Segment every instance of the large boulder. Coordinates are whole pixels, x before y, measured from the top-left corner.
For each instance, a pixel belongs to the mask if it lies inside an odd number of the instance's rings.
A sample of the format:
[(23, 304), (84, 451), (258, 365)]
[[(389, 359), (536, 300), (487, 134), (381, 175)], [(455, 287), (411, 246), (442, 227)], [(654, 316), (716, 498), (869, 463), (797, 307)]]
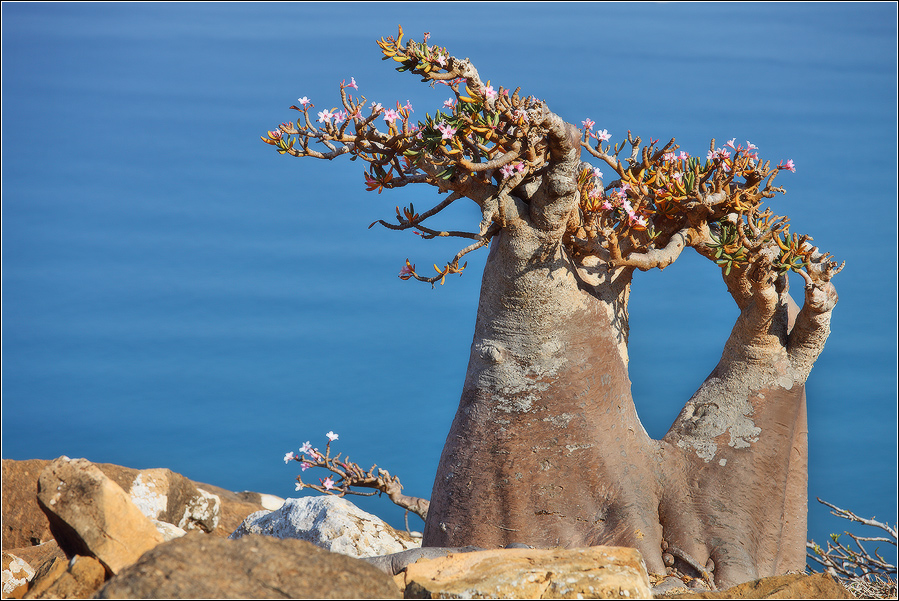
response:
[(412, 564), (407, 567), (404, 580), (406, 598), (614, 598), (651, 598), (650, 582), (642, 555), (634, 548), (596, 546), (578, 549), (499, 549), (453, 554)]
[(114, 574), (134, 562), (144, 553), (165, 540), (149, 518), (134, 505), (126, 492), (89, 461), (61, 457), (48, 465), (40, 475), (38, 483), (38, 502), (47, 516), (55, 539), (68, 558), (77, 555), (97, 557), (109, 573)]
[[(234, 492), (211, 485), (192, 481), (177, 473), (167, 469), (151, 469), (141, 470), (105, 463), (94, 463), (100, 470), (120, 486), (145, 513), (150, 518), (189, 530), (195, 529), (207, 531), (218, 536), (227, 537), (252, 513), (263, 509), (274, 510), (281, 506), (283, 498), (252, 492)], [(47, 518), (37, 503), (37, 484), (40, 474), (51, 461), (41, 459), (21, 461), (2, 459), (2, 550), (17, 550), (54, 540)]]
[(304, 541), (249, 535), (235, 541), (193, 533), (163, 544), (148, 552), (135, 564), (111, 579), (98, 593), (98, 598), (321, 598), (345, 599), (366, 598), (403, 598), (391, 577), (363, 561), (326, 551)]
[(272, 512), (262, 511), (250, 515), (232, 534), (230, 538), (237, 539), (250, 534), (256, 534), (281, 538), (292, 538), (310, 542), (324, 549), (353, 557), (368, 557), (392, 554), (421, 546), (420, 539), (411, 537), (408, 533), (396, 530), (375, 516), (363, 511), (345, 499), (329, 495), (286, 500), (281, 508)]

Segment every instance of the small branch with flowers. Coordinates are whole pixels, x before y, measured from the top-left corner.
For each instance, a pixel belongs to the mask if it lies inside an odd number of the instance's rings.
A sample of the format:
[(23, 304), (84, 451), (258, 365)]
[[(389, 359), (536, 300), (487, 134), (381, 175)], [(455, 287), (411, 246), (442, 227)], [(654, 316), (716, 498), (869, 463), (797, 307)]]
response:
[[(420, 516), (423, 520), (426, 518), (429, 504), (427, 500), (402, 494), (403, 487), (398, 477), (374, 465), (368, 470), (364, 470), (357, 464), (350, 461), (347, 456), (341, 461), (341, 454), (331, 457), (331, 443), (338, 440), (338, 435), (330, 431), (326, 435), (328, 439), (324, 453), (315, 448), (307, 441), (299, 449), (299, 454), (288, 452), (284, 457), (285, 463), (300, 462), (301, 472), (311, 468), (324, 468), (331, 472), (328, 476), (319, 479), (319, 484), (304, 483), (299, 474), (296, 479), (296, 490), (300, 491), (306, 488), (338, 497), (349, 495), (369, 496), (385, 494), (397, 505)], [(370, 492), (354, 491), (352, 487), (374, 489)]]

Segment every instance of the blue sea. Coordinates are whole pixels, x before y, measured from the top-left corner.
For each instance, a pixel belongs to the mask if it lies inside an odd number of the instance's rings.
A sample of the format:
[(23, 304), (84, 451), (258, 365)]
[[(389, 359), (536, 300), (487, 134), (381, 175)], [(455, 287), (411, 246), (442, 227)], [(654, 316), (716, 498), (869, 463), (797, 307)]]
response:
[[(296, 114), (287, 107), (307, 95), (319, 110), (339, 105), (338, 83), (355, 77), (361, 94), (386, 106), (411, 101), (418, 119), (440, 108), (449, 95), (381, 62), (375, 40), (403, 30), (418, 41), (424, 32), (455, 56), (470, 57), (486, 81), (545, 99), (553, 110), (575, 125), (589, 117), (619, 140), (630, 130), (645, 138), (676, 139), (684, 151), (703, 156), (711, 141), (750, 140), (772, 161), (794, 159), (797, 173), (777, 176), (786, 191), (771, 206), (847, 266), (835, 280), (840, 296), (829, 341), (808, 382), (810, 444), (809, 537), (823, 544), (830, 533), (856, 528), (833, 517), (815, 498), (894, 524), (897, 518), (897, 18), (895, 3), (325, 3), (3, 3), (2, 8), (2, 458), (80, 457), (138, 468), (167, 467), (199, 482), (293, 497), (296, 469), (281, 459), (306, 441), (323, 448), (328, 430), (340, 435), (333, 448), (366, 467), (375, 463), (402, 478), (407, 494), (427, 496), (463, 383), (486, 251), (469, 255), (468, 269), (435, 288), (396, 277), (406, 258), (420, 267), (446, 263), (458, 246), (367, 225), (412, 202), (422, 208), (441, 199), (432, 188), (367, 193), (360, 162), (301, 160), (278, 155), (258, 137)], [(649, 434), (659, 438), (718, 360), (737, 313), (715, 266), (693, 253), (662, 272), (637, 273), (631, 295), (631, 376), (638, 409)], [(359, 505), (401, 527), (404, 515), (386, 499), (361, 498)], [(475, 207), (460, 205), (440, 225), (469, 228), (479, 217)]]

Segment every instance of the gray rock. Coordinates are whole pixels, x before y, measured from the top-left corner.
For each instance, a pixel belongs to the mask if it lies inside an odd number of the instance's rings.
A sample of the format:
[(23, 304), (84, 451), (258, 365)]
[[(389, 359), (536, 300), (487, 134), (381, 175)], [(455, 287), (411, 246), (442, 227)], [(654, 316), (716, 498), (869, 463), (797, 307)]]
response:
[(257, 534), (285, 539), (290, 538), (308, 541), (324, 549), (353, 557), (368, 557), (391, 554), (420, 547), (420, 540), (393, 528), (375, 516), (363, 511), (345, 499), (332, 496), (319, 496), (286, 500), (282, 507), (276, 511), (259, 511), (249, 516), (228, 538), (237, 539), (248, 534)]

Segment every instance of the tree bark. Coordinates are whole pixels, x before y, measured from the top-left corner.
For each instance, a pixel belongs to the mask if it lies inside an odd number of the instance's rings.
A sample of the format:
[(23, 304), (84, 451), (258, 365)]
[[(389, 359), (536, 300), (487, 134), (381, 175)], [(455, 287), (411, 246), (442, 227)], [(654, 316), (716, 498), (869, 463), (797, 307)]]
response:
[[(742, 310), (720, 361), (661, 440), (651, 440), (638, 419), (627, 371), (627, 300), (633, 268), (613, 268), (598, 260), (576, 265), (562, 245), (560, 231), (533, 226), (532, 205), (513, 199), (510, 223), (493, 241), (484, 274), (473, 343), (461, 401), (441, 456), (424, 533), (424, 545), (499, 547), (515, 542), (541, 547), (604, 545), (630, 546), (641, 550), (650, 573), (665, 573), (666, 561), (697, 576), (712, 574), (719, 587), (804, 568), (807, 496), (807, 435), (804, 381), (826, 335), (829, 308), (816, 312), (809, 301), (797, 316), (783, 276), (754, 281), (749, 273), (734, 274), (748, 283), (735, 298)], [(820, 290), (807, 290), (807, 300), (821, 295)]]

